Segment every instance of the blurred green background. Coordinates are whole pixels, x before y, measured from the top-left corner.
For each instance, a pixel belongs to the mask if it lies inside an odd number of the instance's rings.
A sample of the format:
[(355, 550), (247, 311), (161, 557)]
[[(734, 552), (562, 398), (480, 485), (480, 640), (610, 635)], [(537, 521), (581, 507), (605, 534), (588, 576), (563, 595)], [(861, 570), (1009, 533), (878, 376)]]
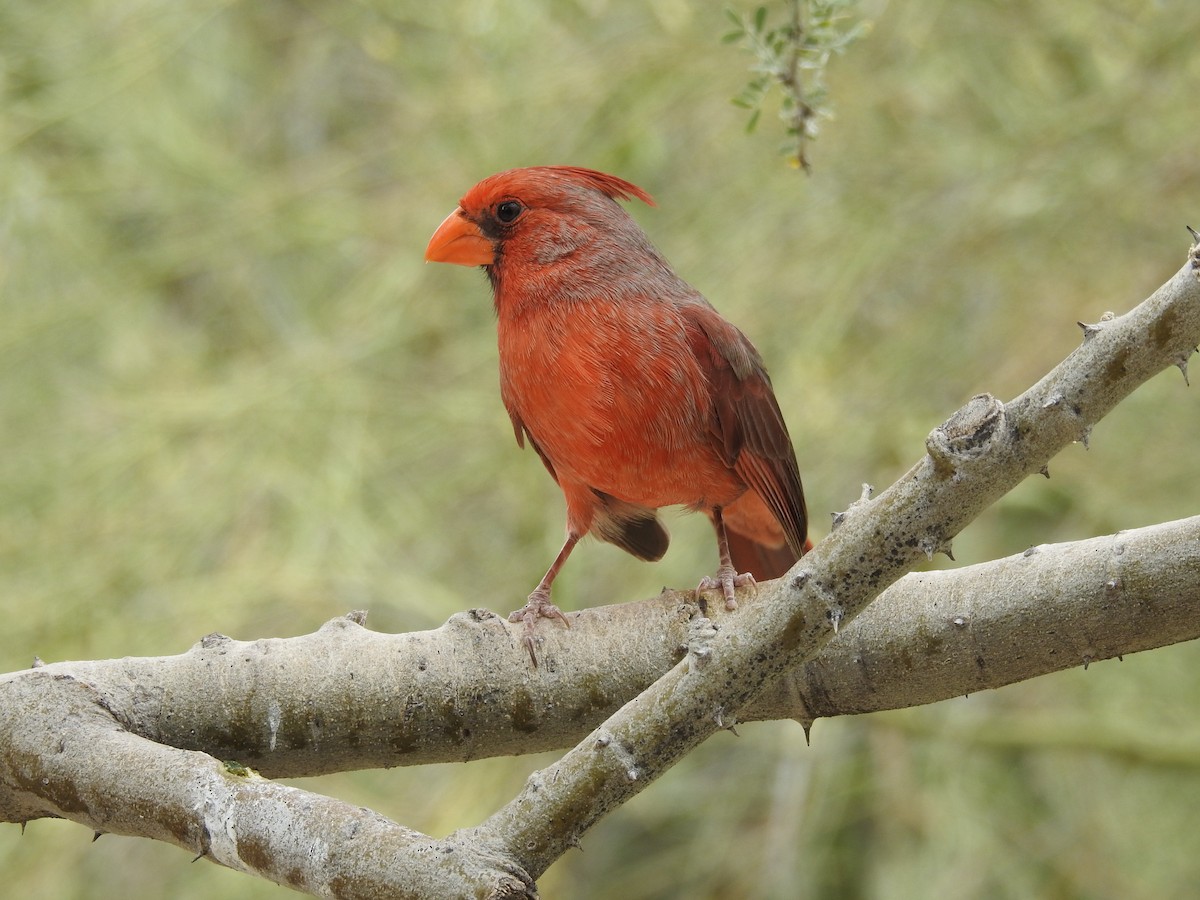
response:
[[(509, 166), (564, 162), (611, 170), (649, 189), (661, 205), (631, 210), (680, 271), (753, 338), (765, 357), (794, 436), (818, 536), (867, 481), (884, 488), (920, 456), (925, 434), (977, 391), (1012, 398), (1076, 346), (1077, 322), (1131, 307), (1183, 264), (1187, 222), (1200, 227), (1199, 4), (1192, 2), (874, 3), (872, 31), (829, 71), (837, 112), (812, 150), (812, 178), (786, 167), (771, 113), (751, 137), (736, 106), (751, 59), (719, 38), (729, 28), (721, 4), (603, 0), (421, 3), (9, 2), (0, 7), (0, 594), (2, 671), (44, 660), (178, 653), (212, 630), (243, 639), (301, 634), (350, 609), (367, 607), (376, 630), (426, 629), (466, 606), (518, 607), (559, 546), (562, 499), (532, 452), (519, 452), (499, 400), (490, 295), (479, 273), (421, 262), (427, 236), (475, 180)], [(565, 898), (1074, 898), (1185, 897), (1200, 884), (1200, 648), (1183, 645), (917, 710), (817, 723), (810, 749), (796, 723), (766, 723), (718, 736), (598, 828), (542, 878), (543, 896)], [(1200, 397), (1171, 369), (1097, 426), (1089, 450), (1073, 447), (972, 525), (954, 544), (960, 564), (1196, 513)], [(259, 898), (291, 894), (162, 846), (43, 821), (0, 829), (0, 866), (7, 895), (58, 898)], [(545, 756), (300, 781), (437, 835), (477, 822), (509, 797)], [(556, 586), (557, 600), (572, 608), (691, 585), (714, 566), (711, 532), (702, 517), (675, 517), (669, 556), (652, 566), (594, 542), (579, 549)]]

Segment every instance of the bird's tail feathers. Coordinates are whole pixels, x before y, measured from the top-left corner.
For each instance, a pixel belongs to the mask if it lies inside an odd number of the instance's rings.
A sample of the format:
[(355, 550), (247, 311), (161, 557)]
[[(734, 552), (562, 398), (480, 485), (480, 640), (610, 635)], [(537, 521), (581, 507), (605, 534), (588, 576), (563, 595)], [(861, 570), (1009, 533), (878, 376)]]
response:
[(811, 549), (813, 543), (805, 537), (804, 546), (794, 549), (789, 543), (785, 531), (767, 505), (754, 491), (747, 491), (736, 501), (723, 509), (722, 515), (733, 566), (740, 573), (750, 572), (758, 582), (781, 577), (798, 561), (799, 556)]

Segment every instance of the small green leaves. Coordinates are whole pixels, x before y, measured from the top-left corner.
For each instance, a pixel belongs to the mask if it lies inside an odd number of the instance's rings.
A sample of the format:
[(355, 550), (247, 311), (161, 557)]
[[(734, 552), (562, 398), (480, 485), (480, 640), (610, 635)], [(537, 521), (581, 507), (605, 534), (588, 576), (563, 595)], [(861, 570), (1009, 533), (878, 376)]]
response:
[(751, 133), (758, 124), (766, 97), (776, 85), (781, 89), (779, 116), (784, 123), (787, 139), (781, 149), (796, 167), (808, 170), (807, 143), (818, 135), (818, 119), (832, 117), (832, 108), (824, 81), (824, 72), (832, 55), (841, 52), (866, 31), (866, 22), (847, 24), (857, 0), (788, 0), (789, 22), (768, 28), (769, 13), (767, 6), (758, 6), (752, 14), (740, 14), (728, 8), (725, 13), (736, 28), (722, 37), (724, 43), (740, 42), (756, 57), (751, 72), (756, 74), (732, 103), (751, 112), (746, 130)]

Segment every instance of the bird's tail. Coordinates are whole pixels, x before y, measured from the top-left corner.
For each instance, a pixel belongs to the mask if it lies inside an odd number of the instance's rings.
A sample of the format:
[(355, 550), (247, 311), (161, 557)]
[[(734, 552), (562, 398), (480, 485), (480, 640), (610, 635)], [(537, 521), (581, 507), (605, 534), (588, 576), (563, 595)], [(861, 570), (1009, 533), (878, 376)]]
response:
[(761, 498), (754, 491), (748, 491), (723, 510), (722, 515), (733, 565), (738, 573), (751, 573), (757, 582), (779, 578), (796, 563), (801, 555), (812, 549), (812, 541), (807, 538), (799, 554), (788, 544), (784, 530)]

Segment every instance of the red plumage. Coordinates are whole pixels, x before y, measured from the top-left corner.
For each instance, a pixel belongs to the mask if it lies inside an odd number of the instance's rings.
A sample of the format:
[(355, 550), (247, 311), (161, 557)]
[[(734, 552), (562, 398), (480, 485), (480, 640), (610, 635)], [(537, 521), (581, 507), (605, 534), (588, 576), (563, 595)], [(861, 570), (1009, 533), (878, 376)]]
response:
[(721, 560), (716, 579), (704, 579), (701, 588), (719, 587), (731, 609), (737, 584), (782, 575), (808, 547), (805, 503), (794, 450), (762, 360), (750, 341), (675, 273), (616, 200), (652, 200), (641, 188), (614, 176), (577, 167), (534, 167), (498, 173), (473, 186), (434, 234), (425, 253), (428, 260), (484, 266), (492, 284), (497, 318), (502, 398), (520, 444), (531, 443), (565, 494), (568, 539), (526, 606), (512, 616), (532, 626), (539, 616), (565, 617), (549, 602), (551, 582), (578, 539), (589, 532), (642, 558), (656, 561), (667, 549), (668, 537), (654, 511), (676, 504), (707, 512), (716, 527)]

